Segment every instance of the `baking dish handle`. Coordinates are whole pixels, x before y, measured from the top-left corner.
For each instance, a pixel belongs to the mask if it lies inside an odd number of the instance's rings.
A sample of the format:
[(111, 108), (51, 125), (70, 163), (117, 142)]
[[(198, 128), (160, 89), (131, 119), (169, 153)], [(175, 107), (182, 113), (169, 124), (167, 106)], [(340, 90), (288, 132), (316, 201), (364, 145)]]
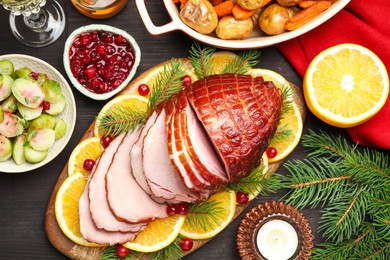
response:
[(172, 21), (164, 25), (159, 26), (155, 26), (152, 21), (146, 8), (145, 1), (147, 0), (135, 0), (137, 8), (139, 12), (141, 18), (147, 30), (153, 35), (158, 35), (180, 29), (175, 25), (176, 24)]

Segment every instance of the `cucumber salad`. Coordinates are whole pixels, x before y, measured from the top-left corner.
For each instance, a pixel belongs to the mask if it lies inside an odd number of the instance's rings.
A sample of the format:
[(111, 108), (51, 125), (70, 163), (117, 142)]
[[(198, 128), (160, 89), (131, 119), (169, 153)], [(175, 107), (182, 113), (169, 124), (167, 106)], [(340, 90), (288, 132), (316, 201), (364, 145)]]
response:
[(11, 61), (7, 60), (0, 60), (0, 162), (13, 159), (17, 165), (27, 163), (37, 163), (45, 159), (51, 146), (59, 139), (65, 135), (67, 128), (66, 122), (60, 116), (66, 105), (66, 100), (62, 92), (61, 85), (56, 81), (50, 79), (44, 72), (36, 72), (27, 67), (16, 69)]

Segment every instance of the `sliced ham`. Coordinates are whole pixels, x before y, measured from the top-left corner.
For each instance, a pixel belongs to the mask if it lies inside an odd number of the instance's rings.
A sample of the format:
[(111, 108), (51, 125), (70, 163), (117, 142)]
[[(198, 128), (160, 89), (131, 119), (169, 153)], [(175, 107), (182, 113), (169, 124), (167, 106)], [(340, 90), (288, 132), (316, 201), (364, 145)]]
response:
[(147, 194), (151, 195), (151, 192), (149, 187), (145, 176), (143, 172), (143, 161), (142, 150), (143, 140), (148, 131), (150, 127), (152, 127), (154, 123), (157, 118), (157, 113), (153, 112), (143, 127), (136, 141), (132, 146), (130, 149), (130, 154), (129, 152), (130, 159), (130, 163), (131, 171), (135, 179), (140, 186)]
[(112, 245), (120, 243), (124, 243), (130, 241), (134, 239), (137, 233), (135, 232), (113, 232), (107, 231), (103, 229), (98, 229), (95, 224), (90, 213), (90, 203), (88, 193), (88, 184), (87, 184), (79, 200), (79, 213), (80, 227), (80, 231), (83, 237), (88, 241), (100, 244), (107, 244)]
[(163, 109), (152, 127), (150, 127), (144, 139), (142, 148), (143, 160), (143, 170), (152, 194), (151, 197), (157, 201), (163, 201), (167, 203), (193, 202), (197, 200), (197, 194), (191, 191), (184, 185), (175, 169), (171, 163), (168, 151), (166, 125), (165, 121), (166, 117), (165, 109)]
[(138, 138), (139, 133), (133, 131), (126, 136), (122, 145), (119, 146), (110, 167), (110, 173), (107, 177), (107, 199), (111, 209), (115, 216), (120, 219), (130, 223), (143, 223), (151, 221), (157, 218), (163, 218), (168, 216), (166, 211), (167, 205), (158, 203), (151, 198), (138, 183), (135, 179), (132, 173), (131, 160), (129, 154), (134, 143)]
[(113, 140), (110, 144), (104, 151), (100, 157), (95, 168), (91, 173), (91, 177), (89, 181), (89, 194), (91, 215), (97, 228), (109, 231), (118, 231), (127, 232), (129, 231), (134, 232), (140, 230), (141, 226), (128, 223), (118, 220), (112, 212), (107, 200), (106, 181), (106, 175), (113, 159), (114, 155), (125, 136), (125, 134), (121, 134)]

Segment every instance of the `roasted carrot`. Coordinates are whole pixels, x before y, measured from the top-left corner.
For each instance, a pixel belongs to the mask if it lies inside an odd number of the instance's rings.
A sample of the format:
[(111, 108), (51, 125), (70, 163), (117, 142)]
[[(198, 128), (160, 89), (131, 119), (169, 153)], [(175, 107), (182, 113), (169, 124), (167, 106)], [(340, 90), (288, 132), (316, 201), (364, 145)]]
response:
[(175, 4), (180, 3), (180, 8), (181, 10), (184, 6), (188, 1), (189, 0), (173, 0), (173, 4), (174, 2)]
[(216, 6), (224, 2), (226, 0), (209, 0), (210, 3), (214, 6)]
[(235, 3), (231, 0), (227, 0), (215, 6), (214, 5), (214, 9), (217, 14), (218, 18), (225, 17), (223, 16), (231, 15), (232, 13), (233, 8), (235, 5)]
[(329, 1), (318, 1), (309, 7), (302, 10), (298, 12), (289, 19), (285, 24), (285, 29), (290, 31), (299, 28), (313, 19), (318, 15), (327, 9), (332, 5)]
[(240, 5), (236, 4), (235, 4), (232, 10), (232, 13), (235, 19), (238, 20), (244, 20), (252, 16), (256, 11), (257, 10), (247, 10), (241, 7)]

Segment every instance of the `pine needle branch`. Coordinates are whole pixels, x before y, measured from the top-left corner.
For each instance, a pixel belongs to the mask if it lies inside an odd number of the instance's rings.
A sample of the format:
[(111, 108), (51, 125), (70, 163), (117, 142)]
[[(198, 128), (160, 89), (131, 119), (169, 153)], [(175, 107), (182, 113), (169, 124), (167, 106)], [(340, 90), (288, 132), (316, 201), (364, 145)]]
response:
[(241, 52), (237, 55), (239, 56), (228, 63), (227, 63), (222, 73), (224, 74), (227, 73), (243, 74), (247, 73), (250, 69), (254, 67), (259, 63), (259, 59), (262, 53), (258, 50), (247, 50), (245, 51)]
[(227, 188), (236, 192), (240, 191), (255, 196), (256, 194), (266, 196), (268, 192), (275, 192), (280, 186), (280, 179), (279, 181), (280, 175), (275, 175), (271, 177), (271, 173), (269, 171), (264, 174), (264, 166), (260, 166), (253, 169), (249, 175), (241, 179), (235, 183), (228, 183)]
[(194, 42), (189, 52), (189, 57), (195, 73), (198, 78), (203, 78), (211, 74), (211, 70), (210, 65), (212, 60), (212, 56), (216, 50), (215, 48), (203, 45), (197, 42)]
[(188, 211), (186, 221), (189, 221), (190, 226), (199, 226), (203, 231), (212, 230), (218, 226), (218, 219), (224, 214), (224, 210), (223, 206), (220, 206), (221, 202), (215, 201), (205, 201), (195, 204), (191, 204)]

